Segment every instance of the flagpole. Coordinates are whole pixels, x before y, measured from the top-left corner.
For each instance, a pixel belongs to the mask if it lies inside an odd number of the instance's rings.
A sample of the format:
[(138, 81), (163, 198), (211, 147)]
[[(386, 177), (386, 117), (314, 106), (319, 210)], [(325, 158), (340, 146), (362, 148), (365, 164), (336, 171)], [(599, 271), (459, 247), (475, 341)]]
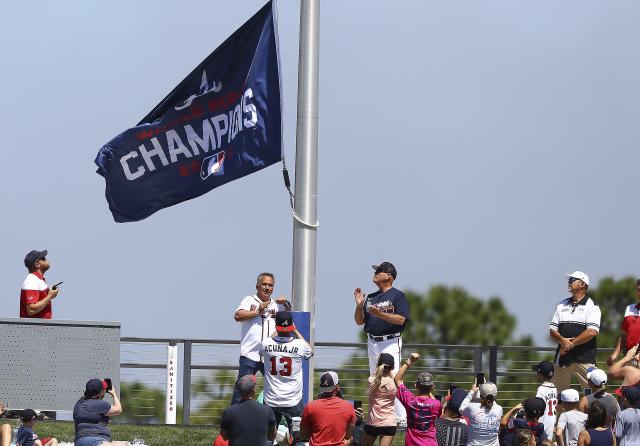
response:
[[(293, 231), (293, 259), (292, 290), (293, 310), (310, 312), (310, 343), (314, 346), (316, 265), (318, 157), (318, 95), (319, 73), (319, 34), (320, 0), (301, 0), (300, 19), (299, 54), (297, 120), (294, 214)], [(309, 363), (309, 399), (313, 398), (314, 365), (313, 358)]]

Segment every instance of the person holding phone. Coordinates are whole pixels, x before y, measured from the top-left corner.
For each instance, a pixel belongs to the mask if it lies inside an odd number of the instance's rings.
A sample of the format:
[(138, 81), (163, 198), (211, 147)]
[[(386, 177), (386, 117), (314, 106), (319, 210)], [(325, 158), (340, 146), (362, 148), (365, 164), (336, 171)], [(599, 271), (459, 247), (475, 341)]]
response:
[(24, 257), (24, 263), (29, 272), (22, 285), (20, 296), (20, 318), (37, 318), (52, 319), (52, 300), (59, 294), (59, 289), (57, 286), (49, 287), (44, 279), (44, 275), (50, 268), (50, 261), (45, 257), (49, 254), (47, 250), (40, 251), (32, 250)]
[(73, 414), (73, 418), (75, 426), (75, 431), (74, 446), (128, 446), (126, 442), (111, 441), (111, 432), (107, 425), (111, 416), (122, 414), (122, 407), (114, 388), (111, 388), (108, 392), (113, 398), (114, 404), (112, 405), (103, 400), (109, 386), (107, 382), (96, 379), (91, 379), (86, 384), (84, 396), (77, 401), (74, 407)]
[[(499, 442), (498, 437), (500, 425), (500, 421), (503, 415), (503, 410), (501, 406), (496, 403), (497, 391), (497, 387), (494, 383), (488, 382), (484, 382), (484, 375), (478, 375), (471, 388), (460, 407), (460, 414), (469, 419), (468, 439), (467, 446), (498, 446)], [(476, 395), (479, 392), (480, 402), (471, 402)], [(478, 386), (476, 383), (483, 382)]]

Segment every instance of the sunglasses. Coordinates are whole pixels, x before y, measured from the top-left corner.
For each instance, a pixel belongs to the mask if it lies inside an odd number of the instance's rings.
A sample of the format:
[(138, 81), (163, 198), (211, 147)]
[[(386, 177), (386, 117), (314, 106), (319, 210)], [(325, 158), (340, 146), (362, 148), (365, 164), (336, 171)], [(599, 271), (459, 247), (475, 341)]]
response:
[(572, 277), (568, 279), (568, 283), (572, 283), (578, 280), (581, 280), (573, 277)]

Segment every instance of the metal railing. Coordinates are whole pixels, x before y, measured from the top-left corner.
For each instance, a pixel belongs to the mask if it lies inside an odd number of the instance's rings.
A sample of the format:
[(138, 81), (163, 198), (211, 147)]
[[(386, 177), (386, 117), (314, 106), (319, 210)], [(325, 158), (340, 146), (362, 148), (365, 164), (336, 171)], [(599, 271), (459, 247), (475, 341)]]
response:
[[(121, 342), (121, 382), (135, 381), (157, 389), (164, 388), (166, 376), (166, 346), (176, 342), (180, 350), (178, 368), (182, 408), (182, 424), (218, 424), (223, 409), (229, 404), (237, 375), (239, 354), (239, 340), (228, 340), (141, 338), (122, 337)], [(498, 403), (509, 408), (529, 396), (534, 396), (539, 385), (531, 366), (542, 360), (553, 360), (555, 347), (523, 346), (493, 346), (426, 344), (405, 344), (402, 349), (405, 357), (411, 352), (417, 351), (424, 359), (408, 371), (405, 382), (411, 382), (420, 371), (427, 370), (432, 373), (436, 382), (435, 394), (446, 395), (450, 384), (469, 390), (476, 372), (484, 372), (490, 381), (497, 383), (499, 388)], [(366, 343), (316, 342), (314, 348), (316, 382), (322, 372), (332, 370), (338, 373), (341, 387), (345, 398), (362, 400), (366, 409), (367, 403), (366, 384), (369, 371)], [(153, 409), (148, 400), (134, 396), (127, 404), (138, 409)], [(604, 361), (613, 349), (598, 349), (598, 359)], [(262, 386), (262, 377), (258, 376), (258, 393)], [(149, 413), (149, 422), (154, 417)]]

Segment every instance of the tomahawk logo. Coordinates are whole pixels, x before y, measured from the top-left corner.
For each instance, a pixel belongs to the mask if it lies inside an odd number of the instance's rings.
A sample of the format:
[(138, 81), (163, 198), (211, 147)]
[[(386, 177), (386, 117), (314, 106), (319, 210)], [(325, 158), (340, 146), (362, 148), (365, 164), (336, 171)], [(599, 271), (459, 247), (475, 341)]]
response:
[(204, 158), (201, 169), (200, 175), (202, 180), (204, 180), (210, 176), (215, 175), (220, 175), (224, 173), (223, 166), (225, 155), (225, 151), (220, 151), (211, 156)]
[(281, 324), (282, 327), (288, 327), (290, 324), (288, 320), (284, 320)]
[(215, 92), (220, 92), (222, 88), (222, 83), (220, 82), (213, 81), (210, 86), (207, 79), (207, 75), (205, 70), (203, 70), (201, 82), (200, 89), (199, 93), (191, 95), (182, 105), (174, 107), (176, 111), (184, 109), (190, 106), (195, 99), (208, 93), (212, 91)]

